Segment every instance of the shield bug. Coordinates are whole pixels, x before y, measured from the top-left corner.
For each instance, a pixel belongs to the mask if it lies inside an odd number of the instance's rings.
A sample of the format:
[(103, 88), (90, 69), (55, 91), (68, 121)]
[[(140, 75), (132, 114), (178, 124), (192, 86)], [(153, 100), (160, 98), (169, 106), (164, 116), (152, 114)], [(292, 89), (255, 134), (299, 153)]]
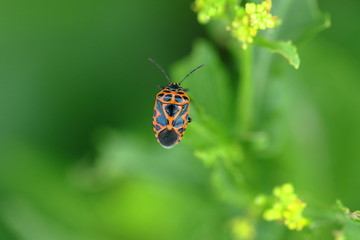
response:
[(163, 67), (154, 60), (150, 58), (148, 59), (157, 66), (162, 72), (169, 83), (168, 85), (160, 87), (162, 89), (156, 96), (153, 117), (153, 127), (157, 141), (165, 148), (170, 148), (177, 144), (182, 138), (185, 132), (188, 123), (191, 122), (191, 118), (189, 117), (190, 99), (186, 93), (189, 89), (184, 89), (180, 86), (183, 81), (198, 69), (204, 66), (204, 64), (197, 67), (190, 72), (178, 83), (171, 81)]

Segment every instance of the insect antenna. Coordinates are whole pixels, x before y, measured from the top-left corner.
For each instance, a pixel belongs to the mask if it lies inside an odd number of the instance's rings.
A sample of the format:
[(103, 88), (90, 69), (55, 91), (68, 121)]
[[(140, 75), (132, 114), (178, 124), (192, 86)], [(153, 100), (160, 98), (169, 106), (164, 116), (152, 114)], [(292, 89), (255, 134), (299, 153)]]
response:
[(161, 65), (151, 58), (148, 58), (149, 62), (150, 61), (158, 67), (164, 75), (168, 81), (169, 82), (171, 83), (170, 79), (167, 74), (163, 67)]
[(178, 83), (179, 85), (188, 77), (194, 72), (205, 65), (206, 64), (203, 64), (199, 66), (194, 69), (189, 73)]

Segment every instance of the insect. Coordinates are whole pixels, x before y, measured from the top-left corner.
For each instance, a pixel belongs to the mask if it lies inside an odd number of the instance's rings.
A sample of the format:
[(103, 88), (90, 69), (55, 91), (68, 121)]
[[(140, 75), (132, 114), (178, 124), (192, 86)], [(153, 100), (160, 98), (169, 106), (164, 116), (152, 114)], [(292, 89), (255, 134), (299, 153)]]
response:
[(156, 95), (153, 117), (153, 127), (157, 141), (165, 148), (170, 148), (177, 144), (182, 138), (185, 132), (187, 125), (192, 120), (189, 116), (190, 98), (186, 93), (189, 89), (184, 89), (180, 86), (183, 81), (198, 69), (205, 65), (203, 64), (195, 68), (182, 79), (179, 83), (171, 82), (165, 70), (153, 59), (149, 58), (149, 60), (157, 66), (162, 72), (170, 84), (161, 87), (162, 90)]

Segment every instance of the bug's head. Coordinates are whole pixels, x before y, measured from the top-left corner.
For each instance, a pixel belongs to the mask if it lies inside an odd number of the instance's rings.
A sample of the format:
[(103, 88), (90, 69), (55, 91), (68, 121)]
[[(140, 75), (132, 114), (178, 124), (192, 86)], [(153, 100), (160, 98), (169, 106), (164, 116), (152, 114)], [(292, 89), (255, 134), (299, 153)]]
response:
[(171, 83), (164, 87), (164, 89), (167, 89), (171, 91), (176, 91), (183, 90), (183, 88), (178, 84), (180, 83), (171, 82)]

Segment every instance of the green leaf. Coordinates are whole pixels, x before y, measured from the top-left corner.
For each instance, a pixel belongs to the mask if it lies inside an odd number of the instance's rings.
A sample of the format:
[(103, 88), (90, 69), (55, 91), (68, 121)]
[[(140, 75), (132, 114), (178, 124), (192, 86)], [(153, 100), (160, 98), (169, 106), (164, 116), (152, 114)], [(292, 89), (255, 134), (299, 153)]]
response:
[(225, 67), (217, 51), (210, 42), (202, 39), (195, 41), (191, 54), (173, 65), (170, 72), (174, 75), (174, 81), (179, 81), (194, 68), (202, 64), (206, 65), (187, 78), (182, 85), (185, 88), (189, 88), (189, 93), (192, 103), (192, 108), (195, 104), (198, 108), (202, 108), (204, 112), (212, 118), (222, 123), (228, 123), (229, 119), (230, 119), (229, 112), (231, 112), (230, 106), (233, 96), (233, 92), (231, 89), (229, 76)]
[(213, 166), (218, 159), (231, 162), (237, 162), (243, 158), (242, 148), (238, 144), (233, 142), (232, 136), (233, 132), (233, 121), (234, 109), (233, 105), (235, 88), (231, 86), (230, 77), (228, 71), (215, 47), (209, 42), (203, 39), (196, 41), (191, 52), (188, 56), (174, 64), (170, 72), (174, 81), (179, 81), (193, 69), (201, 64), (205, 64), (205, 66), (194, 73), (181, 85), (185, 88), (189, 88), (189, 95), (191, 99), (190, 116), (193, 120), (190, 124), (185, 137), (195, 150), (195, 156), (201, 159), (208, 166)]
[(198, 70), (185, 80), (182, 86), (189, 89), (189, 95), (191, 99), (190, 116), (193, 120), (192, 127), (188, 129), (187, 135), (189, 136), (195, 133), (192, 139), (204, 146), (222, 144), (223, 138), (221, 135), (227, 134), (228, 130), (220, 130), (231, 126), (231, 102), (233, 98), (233, 92), (231, 89), (229, 76), (215, 48), (207, 40), (197, 40), (194, 45), (191, 54), (174, 64), (170, 72), (173, 76), (174, 81), (179, 81), (193, 69), (201, 64), (205, 64), (205, 66)]
[(300, 59), (295, 45), (293, 45), (291, 41), (271, 41), (267, 39), (261, 38), (255, 38), (255, 43), (269, 50), (269, 51), (277, 53), (281, 55), (286, 59), (287, 59), (290, 64), (291, 65), (296, 69), (298, 69), (300, 65)]

